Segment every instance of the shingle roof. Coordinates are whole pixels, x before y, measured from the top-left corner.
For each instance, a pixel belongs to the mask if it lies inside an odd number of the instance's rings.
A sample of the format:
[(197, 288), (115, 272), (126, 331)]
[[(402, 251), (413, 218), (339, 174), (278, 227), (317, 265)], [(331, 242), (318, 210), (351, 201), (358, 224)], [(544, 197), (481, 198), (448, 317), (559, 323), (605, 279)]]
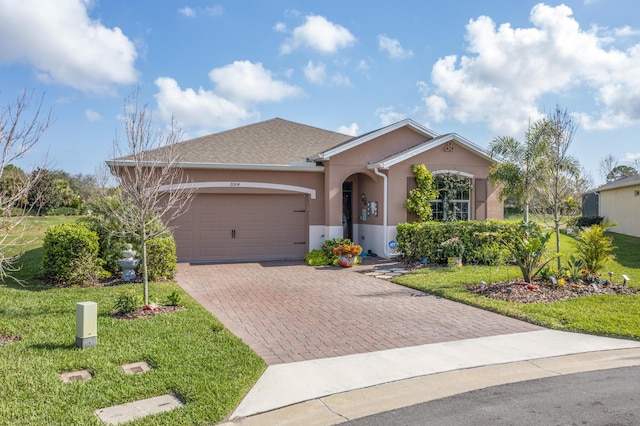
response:
[(640, 185), (640, 173), (635, 175), (622, 177), (614, 181), (601, 186), (594, 190), (596, 192), (604, 191), (619, 188), (637, 185)]
[[(321, 152), (353, 138), (351, 136), (289, 121), (279, 118), (272, 119), (184, 141), (176, 145), (180, 163), (247, 165), (289, 165), (293, 163), (306, 162), (309, 157), (316, 153)], [(126, 156), (117, 160), (127, 160)]]

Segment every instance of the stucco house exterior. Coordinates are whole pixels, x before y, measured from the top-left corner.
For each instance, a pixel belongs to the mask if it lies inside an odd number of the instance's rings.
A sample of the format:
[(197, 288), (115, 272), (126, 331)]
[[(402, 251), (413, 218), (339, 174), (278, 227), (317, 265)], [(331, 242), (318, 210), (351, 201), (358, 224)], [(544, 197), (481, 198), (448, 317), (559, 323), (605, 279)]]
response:
[(595, 192), (599, 194), (599, 215), (610, 221), (619, 224), (612, 230), (617, 233), (640, 237), (640, 222), (637, 217), (640, 213), (640, 174), (621, 178), (617, 180), (606, 184), (596, 189)]
[[(181, 142), (178, 146), (180, 163), (189, 179), (188, 185), (198, 190), (188, 211), (173, 223), (179, 261), (195, 262), (300, 259), (312, 249), (319, 248), (326, 239), (347, 237), (380, 256), (393, 256), (396, 224), (413, 219), (403, 206), (409, 191), (415, 183), (411, 169), (414, 164), (423, 164), (434, 173), (455, 173), (471, 180), (472, 190), (455, 201), (461, 219), (502, 219), (503, 207), (496, 190), (486, 179), (493, 161), (482, 148), (455, 133), (441, 135), (409, 119), (355, 137), (277, 118)], [(110, 160), (110, 165), (128, 165), (125, 159)]]

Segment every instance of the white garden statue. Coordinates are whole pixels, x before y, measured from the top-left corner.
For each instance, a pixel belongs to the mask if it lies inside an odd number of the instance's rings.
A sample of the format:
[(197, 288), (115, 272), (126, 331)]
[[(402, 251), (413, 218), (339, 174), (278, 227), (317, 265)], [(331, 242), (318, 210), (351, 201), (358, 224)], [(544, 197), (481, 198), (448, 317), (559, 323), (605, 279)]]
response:
[(132, 250), (132, 245), (128, 243), (125, 247), (127, 248), (122, 251), (123, 259), (119, 259), (118, 263), (123, 269), (122, 276), (121, 276), (124, 281), (130, 281), (136, 277), (135, 267), (136, 268), (141, 260), (135, 258), (137, 252), (134, 250)]

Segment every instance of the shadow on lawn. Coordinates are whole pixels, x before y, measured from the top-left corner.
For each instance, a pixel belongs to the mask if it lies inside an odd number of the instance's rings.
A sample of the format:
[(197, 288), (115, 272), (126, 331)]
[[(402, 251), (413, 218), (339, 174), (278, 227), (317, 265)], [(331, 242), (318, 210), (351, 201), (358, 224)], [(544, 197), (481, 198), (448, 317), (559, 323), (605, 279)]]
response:
[(616, 247), (613, 252), (616, 257), (617, 262), (621, 265), (627, 268), (640, 268), (640, 238), (630, 236), (611, 232), (606, 233), (613, 238), (613, 242)]
[(10, 275), (20, 281), (17, 282), (11, 278), (6, 278), (0, 285), (13, 289), (33, 291), (44, 291), (53, 288), (42, 284), (40, 279), (42, 258), (44, 254), (44, 250), (41, 246), (24, 252), (17, 262), (17, 266), (19, 270)]

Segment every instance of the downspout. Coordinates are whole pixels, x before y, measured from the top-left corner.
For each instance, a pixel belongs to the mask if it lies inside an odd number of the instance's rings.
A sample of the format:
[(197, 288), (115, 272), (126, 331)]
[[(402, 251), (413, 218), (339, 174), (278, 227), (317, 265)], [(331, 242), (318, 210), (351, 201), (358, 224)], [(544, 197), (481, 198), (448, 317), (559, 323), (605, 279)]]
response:
[(390, 258), (398, 254), (393, 254), (388, 251), (387, 239), (388, 217), (388, 177), (385, 173), (380, 172), (378, 167), (375, 167), (373, 170), (375, 174), (383, 178), (383, 236), (383, 247), (384, 253), (386, 257)]

